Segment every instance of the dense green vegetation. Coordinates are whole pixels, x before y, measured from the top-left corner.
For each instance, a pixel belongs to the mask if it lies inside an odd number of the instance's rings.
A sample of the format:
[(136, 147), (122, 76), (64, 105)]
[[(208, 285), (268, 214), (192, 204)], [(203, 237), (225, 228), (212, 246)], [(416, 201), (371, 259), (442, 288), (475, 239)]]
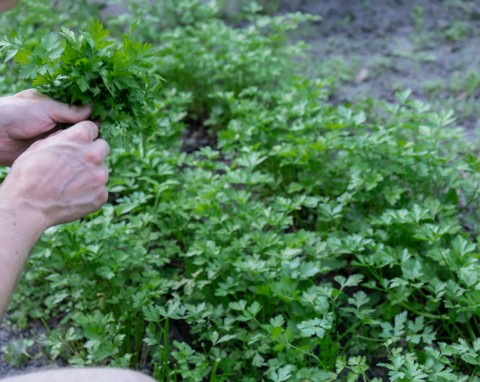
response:
[(140, 133), (145, 141), (155, 127), (154, 113), (155, 103), (160, 87), (160, 77), (150, 72), (154, 64), (155, 53), (151, 46), (131, 39), (130, 34), (123, 35), (120, 44), (108, 38), (109, 34), (98, 20), (93, 20), (88, 26), (85, 32), (78, 35), (63, 27), (59, 37), (52, 33), (43, 36), (38, 44), (31, 47), (19, 37), (12, 42), (5, 40), (0, 44), (7, 56), (7, 62), (11, 57), (20, 64), (19, 79), (33, 80), (32, 84), (41, 92), (57, 100), (71, 104), (93, 104), (92, 120), (102, 120), (102, 136), (111, 141), (116, 140), (124, 144), (131, 141), (131, 136)]
[[(36, 247), (11, 306), (10, 321), (26, 326), (30, 320), (41, 320), (48, 329), (48, 337), (41, 341), (45, 352), (51, 359), (62, 357), (74, 365), (116, 365), (148, 370), (160, 381), (470, 381), (480, 381), (480, 265), (478, 249), (480, 163), (453, 124), (455, 120), (451, 112), (432, 113), (428, 104), (410, 99), (409, 92), (398, 93), (395, 104), (370, 100), (354, 105), (333, 106), (328, 101), (330, 78), (310, 79), (301, 74), (302, 46), (288, 43), (288, 33), (311, 17), (299, 14), (276, 17), (263, 16), (250, 6), (239, 29), (221, 19), (222, 8), (212, 3), (184, 0), (178, 3), (132, 0), (130, 13), (103, 21), (117, 38), (141, 17), (133, 36), (155, 46), (155, 59), (146, 75), (165, 78), (152, 111), (155, 123), (146, 152), (116, 146), (109, 158), (111, 202), (99, 212), (79, 222), (49, 229)], [(56, 11), (53, 21), (49, 1), (24, 1), (22, 7), (0, 19), (11, 42), (18, 29), (7, 20), (24, 17), (23, 42), (45, 49), (45, 36), (65, 25), (86, 31), (93, 10), (81, 3), (68, 14)], [(19, 66), (11, 62), (1, 68), (0, 91), (6, 94), (31, 85), (19, 77)], [(208, 143), (186, 153), (184, 137), (206, 135)], [(126, 127), (129, 135), (142, 135), (142, 129)], [(41, 62), (42, 67), (49, 68), (52, 62)], [(35, 20), (27, 18), (36, 11)]]

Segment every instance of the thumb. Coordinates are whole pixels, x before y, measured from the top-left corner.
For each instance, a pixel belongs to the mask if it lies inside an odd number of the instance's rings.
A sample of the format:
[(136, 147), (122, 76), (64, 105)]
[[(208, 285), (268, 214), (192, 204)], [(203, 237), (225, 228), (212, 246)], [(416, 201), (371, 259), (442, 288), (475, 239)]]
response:
[(92, 111), (92, 106), (90, 105), (82, 106), (70, 105), (57, 101), (51, 100), (52, 104), (48, 109), (50, 118), (57, 123), (66, 123), (75, 124), (88, 119)]

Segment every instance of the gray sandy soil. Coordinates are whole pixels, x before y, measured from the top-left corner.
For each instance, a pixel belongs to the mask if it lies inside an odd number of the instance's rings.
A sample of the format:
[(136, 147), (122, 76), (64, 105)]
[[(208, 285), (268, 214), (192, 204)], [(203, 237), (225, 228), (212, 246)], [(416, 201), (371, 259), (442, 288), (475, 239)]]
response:
[[(45, 328), (39, 323), (34, 323), (26, 330), (14, 329), (4, 322), (0, 324), (0, 379), (4, 377), (26, 373), (40, 369), (47, 369), (60, 367), (65, 365), (65, 362), (59, 361), (55, 363), (50, 362), (42, 353), (42, 349), (37, 340), (41, 337), (45, 337)], [(11, 359), (4, 355), (7, 351), (6, 346), (14, 350), (15, 356)], [(23, 349), (26, 354), (21, 354)], [(30, 343), (25, 341), (31, 341)]]
[(396, 90), (413, 89), (413, 97), (433, 104), (436, 109), (448, 108), (457, 111), (458, 125), (471, 129), (480, 125), (480, 1), (476, 0), (325, 0), (283, 0), (280, 11), (300, 11), (321, 16), (322, 20), (305, 29), (301, 37), (311, 44), (314, 70), (316, 74), (337, 76), (338, 83), (333, 100), (337, 103), (349, 103), (359, 99), (370, 97), (375, 99), (392, 100)]

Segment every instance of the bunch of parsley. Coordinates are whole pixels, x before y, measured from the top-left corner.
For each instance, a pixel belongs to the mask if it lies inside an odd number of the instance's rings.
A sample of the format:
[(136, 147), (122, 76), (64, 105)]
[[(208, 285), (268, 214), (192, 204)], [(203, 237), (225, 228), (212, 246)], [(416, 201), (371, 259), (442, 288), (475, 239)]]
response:
[(5, 55), (5, 62), (13, 58), (20, 65), (19, 78), (32, 81), (33, 86), (37, 88), (40, 92), (60, 101), (71, 104), (93, 104), (92, 118), (102, 121), (102, 136), (121, 145), (127, 145), (132, 142), (132, 135), (142, 134), (143, 142), (154, 132), (156, 110), (155, 103), (160, 89), (161, 79), (152, 69), (155, 58), (155, 50), (151, 45), (136, 41), (131, 37), (131, 33), (124, 34), (120, 41), (109, 39), (109, 33), (98, 20), (93, 20), (84, 32), (76, 33), (63, 27), (58, 34), (53, 33), (43, 36), (38, 44), (30, 46), (24, 42), (21, 35), (12, 41), (4, 40), (0, 41), (0, 47)]

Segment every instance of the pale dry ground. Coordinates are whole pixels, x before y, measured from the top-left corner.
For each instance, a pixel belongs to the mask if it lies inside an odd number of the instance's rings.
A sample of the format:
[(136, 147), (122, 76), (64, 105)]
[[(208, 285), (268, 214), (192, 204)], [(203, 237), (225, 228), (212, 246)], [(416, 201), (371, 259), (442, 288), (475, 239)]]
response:
[(339, 84), (334, 93), (333, 101), (337, 103), (348, 103), (367, 97), (392, 101), (396, 90), (412, 89), (413, 97), (433, 104), (436, 109), (448, 108), (457, 111), (458, 125), (470, 130), (480, 127), (480, 0), (363, 0), (359, 1), (343, 0), (282, 0), (281, 11), (300, 11), (321, 16), (322, 20), (305, 29), (301, 35), (312, 47), (312, 69), (314, 74), (337, 76)]

